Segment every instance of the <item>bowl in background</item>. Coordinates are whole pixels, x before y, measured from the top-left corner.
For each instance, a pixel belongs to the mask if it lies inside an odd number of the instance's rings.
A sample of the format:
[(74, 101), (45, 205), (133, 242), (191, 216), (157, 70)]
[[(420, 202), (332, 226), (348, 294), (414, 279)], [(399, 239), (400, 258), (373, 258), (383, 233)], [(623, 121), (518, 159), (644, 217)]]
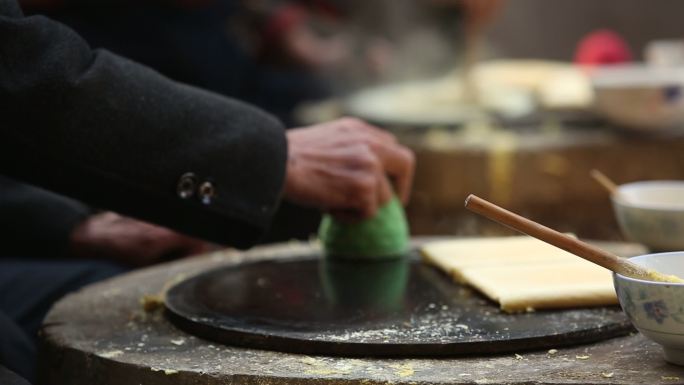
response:
[(664, 129), (684, 129), (684, 67), (661, 67), (635, 64), (599, 67), (590, 71), (590, 77), (595, 96), (595, 111), (601, 116), (620, 127), (640, 131), (656, 131)]
[[(684, 365), (684, 284), (649, 281), (626, 277), (614, 272), (613, 276), (615, 289), (621, 306), (633, 324), (644, 336), (663, 346), (665, 360), (678, 365)], [(684, 278), (684, 252), (672, 252), (638, 256), (629, 259), (634, 263), (667, 274), (673, 274)]]
[(684, 250), (684, 181), (644, 181), (620, 185), (616, 194), (612, 195), (612, 203), (619, 224), (624, 235), (631, 240), (644, 244), (653, 251), (677, 251)]

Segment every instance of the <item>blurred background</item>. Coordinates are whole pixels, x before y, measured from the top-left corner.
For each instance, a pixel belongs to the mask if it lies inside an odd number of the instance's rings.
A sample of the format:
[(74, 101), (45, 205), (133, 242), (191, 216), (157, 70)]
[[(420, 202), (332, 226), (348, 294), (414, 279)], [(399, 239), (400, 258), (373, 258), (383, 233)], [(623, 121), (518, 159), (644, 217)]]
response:
[[(413, 234), (485, 235), (507, 233), (506, 229), (464, 211), (463, 200), (472, 192), (552, 227), (588, 238), (620, 240), (621, 236), (611, 208), (609, 194), (588, 176), (591, 169), (599, 169), (618, 184), (639, 180), (684, 179), (684, 22), (684, 2), (673, 0), (647, 2), (640, 0), (385, 0), (365, 1), (303, 0), (297, 1), (253, 0), (23, 0), (27, 13), (44, 13), (71, 26), (96, 47), (100, 46), (150, 66), (172, 78), (253, 103), (279, 116), (290, 128), (343, 116), (357, 116), (393, 132), (417, 153), (417, 170), (413, 198), (407, 210)], [(319, 224), (317, 214), (286, 205), (267, 241), (309, 237)]]

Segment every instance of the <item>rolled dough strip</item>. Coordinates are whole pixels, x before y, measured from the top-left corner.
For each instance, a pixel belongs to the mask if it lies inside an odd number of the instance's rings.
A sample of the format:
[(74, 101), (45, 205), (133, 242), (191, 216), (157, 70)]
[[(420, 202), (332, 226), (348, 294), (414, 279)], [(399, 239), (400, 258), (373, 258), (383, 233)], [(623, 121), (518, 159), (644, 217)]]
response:
[(421, 252), (425, 261), (438, 267), (454, 277), (458, 283), (467, 283), (461, 272), (465, 269), (481, 266), (524, 264), (542, 262), (565, 262), (577, 260), (576, 256), (550, 245), (527, 236), (511, 236), (513, 237), (490, 238), (466, 238), (428, 243), (421, 248)]
[(468, 283), (493, 300), (499, 302), (501, 309), (508, 312), (519, 312), (533, 309), (566, 308), (617, 304), (617, 298), (612, 283), (611, 272), (601, 267), (579, 259), (577, 262), (544, 264), (535, 263), (522, 265), (494, 266), (465, 269), (462, 273)]
[(503, 310), (509, 312), (516, 312), (534, 309), (561, 308), (607, 305), (617, 304), (617, 300), (609, 271), (531, 237), (519, 237), (462, 239), (436, 242), (424, 245), (421, 250), (425, 261), (445, 271), (458, 282), (471, 285), (494, 301), (498, 302)]

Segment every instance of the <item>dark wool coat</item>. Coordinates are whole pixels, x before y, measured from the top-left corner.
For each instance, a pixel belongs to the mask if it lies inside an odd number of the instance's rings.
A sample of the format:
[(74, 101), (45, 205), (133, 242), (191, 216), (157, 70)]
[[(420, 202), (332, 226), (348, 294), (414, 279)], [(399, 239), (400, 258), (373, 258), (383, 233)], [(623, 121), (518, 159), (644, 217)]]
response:
[[(255, 243), (267, 227), (278, 205), (284, 179), (287, 147), (282, 125), (271, 116), (246, 104), (169, 80), (150, 69), (103, 50), (93, 50), (74, 32), (63, 25), (40, 16), (24, 17), (15, 0), (0, 0), (0, 174), (29, 183), (81, 200), (90, 204), (167, 226), (195, 236), (243, 248)], [(214, 190), (212, 199), (201, 199), (201, 188), (209, 183)]]

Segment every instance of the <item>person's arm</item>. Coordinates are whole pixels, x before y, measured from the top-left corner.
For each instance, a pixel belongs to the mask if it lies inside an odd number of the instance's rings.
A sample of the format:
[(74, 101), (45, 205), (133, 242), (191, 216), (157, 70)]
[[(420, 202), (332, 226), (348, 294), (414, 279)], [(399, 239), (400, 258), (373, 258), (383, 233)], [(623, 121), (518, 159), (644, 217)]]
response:
[(56, 257), (66, 255), (69, 248), (70, 233), (93, 212), (90, 208), (81, 203), (39, 188), (21, 183), (6, 177), (0, 176), (0, 231), (3, 241), (3, 250), (5, 254), (16, 256), (25, 255), (29, 256)]
[(210, 244), (188, 237), (165, 228), (109, 212), (100, 212), (72, 199), (29, 185), (21, 183), (6, 177), (0, 176), (0, 231), (3, 241), (3, 254), (15, 257), (64, 258), (90, 258), (107, 259), (128, 265), (137, 266), (147, 265), (170, 258), (197, 254), (210, 250)]
[(91, 50), (81, 38), (65, 26), (42, 17), (23, 18), (14, 0), (0, 0), (0, 173), (4, 173), (104, 208), (165, 225), (189, 234), (238, 247), (247, 247), (253, 244), (267, 227), (279, 201), (284, 179), (287, 148), (283, 127), (274, 118), (245, 104), (171, 81), (149, 69), (102, 50)]

